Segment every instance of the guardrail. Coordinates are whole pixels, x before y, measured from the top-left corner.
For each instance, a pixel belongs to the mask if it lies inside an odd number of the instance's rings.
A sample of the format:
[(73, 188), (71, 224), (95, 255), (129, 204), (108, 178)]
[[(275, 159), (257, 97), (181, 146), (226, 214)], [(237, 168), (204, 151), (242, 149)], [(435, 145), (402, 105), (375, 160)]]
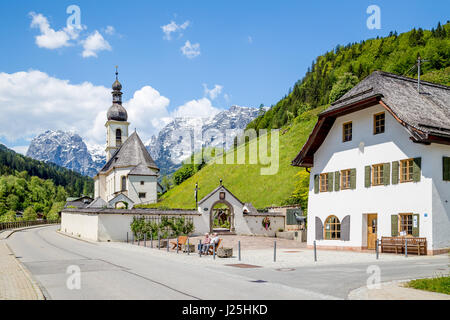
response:
[(0, 231), (13, 229), (27, 227), (40, 225), (44, 225), (55, 224), (59, 223), (58, 221), (38, 220), (34, 221), (20, 221), (10, 222), (0, 223)]

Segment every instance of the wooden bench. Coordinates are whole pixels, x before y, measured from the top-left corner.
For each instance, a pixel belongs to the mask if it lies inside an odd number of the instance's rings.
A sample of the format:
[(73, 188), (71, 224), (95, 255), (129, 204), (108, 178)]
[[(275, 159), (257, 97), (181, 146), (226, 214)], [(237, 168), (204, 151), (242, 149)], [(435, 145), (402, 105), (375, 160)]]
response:
[[(214, 253), (214, 247), (210, 247), (207, 253), (209, 255), (213, 255)], [(219, 239), (219, 240), (215, 247), (215, 251), (217, 252), (217, 250), (219, 247), (222, 241), (222, 239)]]
[(406, 237), (381, 237), (381, 253), (394, 253), (398, 254), (401, 253), (405, 253), (405, 241), (406, 243), (408, 253), (420, 255), (427, 255), (427, 243), (426, 238)]
[(178, 239), (178, 243), (177, 242), (172, 241), (171, 244), (173, 245), (172, 250), (176, 249), (177, 245), (178, 244), (178, 250), (182, 250), (182, 246), (186, 244), (188, 237), (189, 236), (179, 236)]

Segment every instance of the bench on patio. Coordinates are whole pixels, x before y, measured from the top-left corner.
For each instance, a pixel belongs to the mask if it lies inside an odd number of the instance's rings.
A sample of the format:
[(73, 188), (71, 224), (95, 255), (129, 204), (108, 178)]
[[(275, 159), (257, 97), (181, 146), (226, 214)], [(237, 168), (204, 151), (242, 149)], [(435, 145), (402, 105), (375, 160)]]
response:
[(427, 243), (426, 238), (406, 237), (381, 237), (381, 253), (394, 253), (398, 254), (401, 253), (405, 253), (405, 238), (406, 240), (407, 252), (419, 255), (427, 255)]
[(182, 250), (182, 246), (186, 244), (188, 237), (189, 236), (179, 236), (178, 239), (178, 243), (173, 241), (170, 243), (173, 245), (172, 250), (176, 249), (177, 245), (178, 245), (178, 250)]
[(214, 248), (217, 253), (217, 250), (219, 247), (222, 241), (222, 239), (219, 239), (218, 243), (215, 245), (215, 249), (214, 247), (210, 247), (207, 253), (207, 255), (213, 255), (214, 253), (213, 249), (214, 251)]

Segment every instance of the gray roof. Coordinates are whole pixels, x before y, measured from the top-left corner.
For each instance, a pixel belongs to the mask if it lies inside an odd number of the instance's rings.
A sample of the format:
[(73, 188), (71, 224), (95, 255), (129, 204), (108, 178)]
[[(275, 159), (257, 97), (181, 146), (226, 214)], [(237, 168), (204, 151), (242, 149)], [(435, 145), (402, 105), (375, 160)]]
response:
[(64, 207), (66, 208), (70, 206), (70, 207), (83, 208), (87, 207), (91, 202), (92, 204), (93, 199), (89, 197), (85, 196), (84, 197), (76, 198), (76, 199), (71, 201), (67, 201)]
[(318, 121), (307, 141), (298, 155), (292, 162), (293, 166), (312, 167), (314, 154), (323, 142), (337, 117), (369, 107), (380, 104), (408, 131), (413, 141), (426, 144), (433, 143), (450, 144), (450, 87), (423, 81), (422, 80), (420, 94), (417, 88), (417, 80), (410, 78), (376, 70), (318, 116)]
[(256, 208), (251, 204), (253, 203), (245, 203), (246, 208), (247, 207), (249, 211), (248, 213), (251, 214), (258, 214), (258, 212)]
[(414, 128), (418, 129), (425, 133), (438, 133), (450, 137), (450, 87), (421, 81), (421, 89), (419, 94), (417, 86), (417, 79), (414, 79), (380, 71), (375, 71), (337, 101), (333, 105), (323, 112), (323, 114), (342, 108), (356, 102), (372, 96), (380, 96), (382, 101), (387, 105), (398, 118)]
[(85, 208), (102, 208), (107, 207), (108, 204), (102, 198), (98, 197)]
[(145, 166), (150, 167), (158, 171), (159, 169), (147, 150), (136, 132), (134, 132), (131, 136), (127, 138), (125, 142), (116, 152), (100, 171), (100, 173), (109, 171), (111, 169), (116, 167), (137, 166), (141, 164)]
[(70, 213), (79, 214), (77, 213), (86, 214), (115, 214), (146, 215), (162, 215), (175, 216), (192, 215), (196, 215), (200, 216), (202, 214), (195, 210), (181, 210), (174, 209), (170, 210), (148, 209), (124, 209), (102, 208), (80, 208), (78, 209), (65, 209), (62, 211), (66, 213)]
[(128, 175), (141, 176), (157, 176), (157, 174), (153, 171), (149, 169), (149, 167), (142, 163), (140, 163), (140, 164), (131, 170)]
[(113, 103), (113, 105), (108, 109), (107, 114), (107, 120), (123, 121), (127, 121), (128, 117), (127, 111), (126, 110), (121, 104), (117, 103)]
[(234, 194), (223, 185), (220, 185), (203, 198), (198, 202), (199, 205), (206, 201), (209, 198), (220, 190), (222, 189), (226, 191), (239, 202), (243, 205), (245, 204), (238, 199)]

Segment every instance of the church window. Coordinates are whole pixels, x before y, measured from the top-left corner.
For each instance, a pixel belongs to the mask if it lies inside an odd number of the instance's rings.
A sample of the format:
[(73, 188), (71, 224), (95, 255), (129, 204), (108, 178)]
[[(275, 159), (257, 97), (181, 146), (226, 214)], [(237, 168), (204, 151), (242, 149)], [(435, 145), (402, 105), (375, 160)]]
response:
[(139, 198), (141, 199), (145, 199), (146, 197), (146, 193), (139, 193)]
[(127, 189), (126, 182), (126, 178), (124, 175), (121, 179), (121, 191), (126, 191)]
[(118, 146), (118, 147), (122, 145), (122, 133), (120, 129), (117, 129), (116, 132), (116, 146)]
[(146, 183), (144, 181), (140, 181), (140, 185), (144, 185)]

